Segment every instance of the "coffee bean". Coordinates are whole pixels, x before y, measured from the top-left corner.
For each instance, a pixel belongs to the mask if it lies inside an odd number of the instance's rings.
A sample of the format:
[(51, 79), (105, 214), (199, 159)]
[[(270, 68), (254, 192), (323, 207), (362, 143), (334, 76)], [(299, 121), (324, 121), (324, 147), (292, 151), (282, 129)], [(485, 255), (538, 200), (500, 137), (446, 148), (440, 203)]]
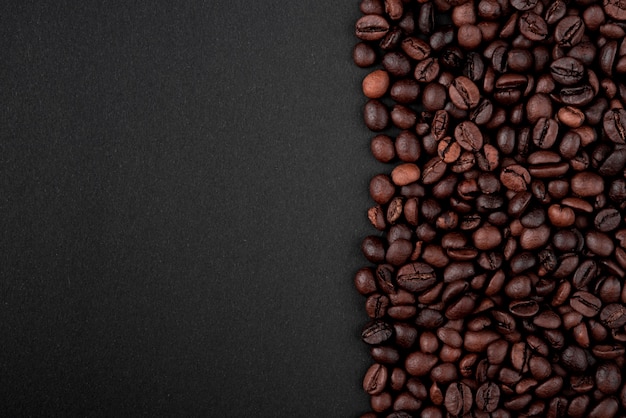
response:
[(383, 38), (390, 28), (389, 24), (382, 16), (374, 14), (366, 15), (359, 19), (356, 24), (355, 29), (356, 36), (361, 39), (367, 41), (374, 41)]
[(364, 342), (371, 345), (377, 345), (382, 343), (386, 341), (391, 338), (393, 331), (392, 327), (388, 323), (381, 320), (376, 320), (367, 324), (364, 328), (361, 335)]
[(571, 188), (572, 192), (582, 197), (587, 197), (599, 195), (604, 191), (604, 180), (598, 175), (591, 172), (582, 172), (574, 175), (571, 180)]
[(626, 5), (622, 2), (618, 0), (603, 0), (603, 7), (606, 14), (612, 18), (621, 21), (626, 20)]
[(588, 413), (587, 417), (592, 418), (610, 418), (614, 417), (617, 412), (619, 407), (618, 403), (616, 399), (611, 397), (607, 397), (601, 401)]
[(503, 185), (508, 189), (512, 191), (518, 192), (525, 191), (527, 187), (530, 182), (530, 175), (527, 169), (520, 165), (514, 164), (501, 169), (500, 179)]
[(417, 61), (419, 61), (429, 57), (431, 50), (430, 46), (427, 43), (420, 39), (415, 37), (407, 37), (402, 41), (401, 46), (403, 51), (411, 58)]
[(612, 109), (606, 112), (603, 119), (603, 126), (606, 136), (613, 142), (622, 144), (626, 142), (626, 110), (622, 109)]
[(438, 358), (432, 354), (428, 354), (424, 353), (417, 351), (419, 352), (414, 352), (408, 355), (405, 362), (405, 368), (408, 373), (414, 376), (425, 376), (429, 374), (432, 369), (438, 361)]
[(615, 394), (619, 389), (622, 382), (622, 374), (620, 368), (613, 362), (605, 362), (600, 364), (596, 370), (595, 379), (598, 390), (605, 394)]
[(614, 303), (605, 306), (602, 310), (600, 317), (601, 322), (606, 326), (612, 329), (620, 328), (626, 324), (626, 306), (620, 304)]
[(548, 35), (548, 28), (547, 24), (543, 18), (532, 12), (524, 12), (519, 18), (519, 29), (521, 34), (528, 39), (534, 41), (541, 41), (545, 39)]
[(468, 77), (460, 76), (453, 81), (449, 88), (450, 99), (454, 105), (460, 109), (466, 110), (475, 108), (478, 104), (480, 99), (480, 93), (477, 86)]
[(367, 371), (363, 380), (363, 389), (370, 395), (376, 395), (381, 393), (385, 389), (387, 382), (388, 376), (388, 372), (386, 367), (380, 364), (373, 364)]
[(572, 345), (565, 348), (561, 354), (561, 361), (567, 370), (576, 373), (581, 373), (587, 370), (588, 364), (587, 355), (583, 349), (574, 345)]
[(438, 83), (431, 82), (424, 87), (422, 95), (422, 103), (426, 110), (433, 111), (439, 110), (444, 108), (447, 97), (446, 90), (444, 86)]
[(470, 387), (462, 383), (456, 383), (449, 386), (446, 392), (444, 403), (446, 410), (453, 416), (464, 416), (472, 411), (473, 401), (473, 396)]
[(436, 274), (432, 267), (425, 263), (413, 262), (402, 267), (398, 270), (397, 277), (397, 281), (399, 286), (411, 292), (419, 292), (427, 289), (436, 283), (437, 279)]
[(561, 46), (570, 47), (577, 45), (581, 41), (584, 34), (585, 27), (581, 18), (577, 16), (568, 16), (559, 21), (555, 29), (554, 34), (555, 41)]
[(551, 73), (554, 80), (563, 85), (574, 85), (584, 78), (584, 67), (582, 63), (576, 59), (569, 57), (564, 57), (552, 62), (550, 66)]
[(389, 122), (389, 112), (385, 105), (379, 101), (372, 99), (367, 102), (364, 108), (363, 114), (365, 123), (368, 128), (373, 131), (380, 131), (386, 128)]
[(376, 53), (372, 47), (366, 43), (362, 42), (356, 44), (353, 50), (352, 55), (353, 60), (356, 65), (363, 68), (369, 67), (375, 64), (377, 58)]
[(597, 297), (590, 293), (585, 291), (578, 291), (573, 294), (570, 300), (570, 305), (572, 308), (586, 317), (593, 317), (597, 315), (602, 306), (601, 302)]
[(395, 192), (395, 188), (389, 177), (383, 174), (375, 175), (370, 182), (370, 186), (369, 188), (372, 199), (377, 203), (382, 205), (388, 203), (391, 199)]

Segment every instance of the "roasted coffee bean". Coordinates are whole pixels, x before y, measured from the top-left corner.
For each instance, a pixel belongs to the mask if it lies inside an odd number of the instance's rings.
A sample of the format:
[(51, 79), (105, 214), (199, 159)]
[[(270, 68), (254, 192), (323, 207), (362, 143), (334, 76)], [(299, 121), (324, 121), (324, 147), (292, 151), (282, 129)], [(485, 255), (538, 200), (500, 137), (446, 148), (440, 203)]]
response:
[(434, 269), (427, 264), (418, 262), (413, 262), (402, 267), (398, 270), (397, 277), (397, 282), (399, 286), (411, 292), (419, 292), (427, 289), (435, 284), (437, 280), (437, 277)]
[(597, 297), (590, 293), (585, 291), (578, 291), (573, 294), (570, 300), (570, 305), (572, 308), (586, 317), (593, 317), (598, 314), (602, 306), (601, 301)]
[(381, 15), (371, 14), (370, 15), (366, 15), (359, 19), (356, 24), (355, 29), (356, 36), (361, 39), (367, 41), (373, 41), (381, 39), (388, 32), (390, 25)]
[(614, 329), (619, 328), (626, 325), (626, 306), (617, 303), (613, 303), (605, 306), (602, 310), (600, 316), (600, 320), (603, 324), (609, 328)]
[(449, 93), (450, 99), (455, 106), (464, 110), (472, 109), (478, 105), (480, 98), (480, 93), (477, 86), (468, 77), (460, 76), (453, 81), (449, 88)]
[(527, 169), (520, 165), (514, 164), (501, 169), (500, 179), (503, 185), (508, 189), (515, 192), (520, 192), (526, 190), (531, 178), (529, 173)]
[(381, 393), (385, 389), (387, 382), (388, 376), (388, 372), (386, 367), (380, 364), (373, 364), (367, 371), (363, 380), (363, 389), (370, 395), (376, 395)]
[(619, 109), (612, 109), (606, 112), (603, 119), (603, 126), (606, 136), (612, 141), (616, 143), (622, 144), (626, 143), (626, 110), (621, 108)]
[(388, 110), (383, 103), (377, 100), (372, 99), (367, 102), (364, 108), (364, 120), (366, 125), (370, 130), (375, 131), (380, 131), (386, 128), (389, 123), (390, 116)]
[(470, 121), (466, 121), (461, 123), (455, 128), (454, 132), (454, 136), (456, 140), (462, 148), (468, 151), (477, 151), (481, 149), (483, 145), (483, 136), (480, 130), (477, 125)]
[(352, 55), (353, 60), (356, 65), (363, 68), (369, 67), (375, 64), (377, 58), (375, 50), (371, 46), (363, 42), (359, 42), (361, 43), (356, 44), (353, 50)]
[(379, 320), (375, 320), (375, 321), (368, 323), (363, 330), (361, 335), (364, 342), (371, 345), (377, 345), (382, 343), (390, 339), (392, 335), (393, 331), (392, 327), (386, 322)]
[(387, 53), (383, 56), (382, 63), (384, 69), (394, 77), (403, 77), (409, 74), (412, 68), (411, 62), (408, 57), (404, 54), (400, 52), (396, 51), (392, 51)]
[(582, 63), (576, 59), (569, 57), (564, 57), (552, 62), (550, 66), (551, 73), (554, 80), (563, 85), (574, 85), (584, 78), (584, 67)]
[(585, 28), (584, 23), (580, 17), (576, 16), (568, 16), (559, 21), (555, 29), (554, 34), (555, 41), (561, 46), (566, 47), (571, 47), (577, 45), (582, 39)]
[(532, 12), (524, 12), (519, 18), (519, 29), (521, 34), (528, 39), (534, 41), (541, 41), (547, 38), (549, 32), (547, 24), (543, 18)]
[(453, 416), (464, 416), (472, 411), (473, 401), (472, 389), (463, 383), (453, 383), (448, 388), (446, 392), (444, 403), (446, 410)]

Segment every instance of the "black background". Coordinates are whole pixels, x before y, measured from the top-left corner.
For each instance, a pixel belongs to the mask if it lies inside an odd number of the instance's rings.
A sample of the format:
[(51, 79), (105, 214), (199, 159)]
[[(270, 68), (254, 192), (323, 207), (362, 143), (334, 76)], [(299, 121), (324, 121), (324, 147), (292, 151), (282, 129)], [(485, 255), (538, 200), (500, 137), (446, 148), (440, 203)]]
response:
[(365, 71), (352, 66), (353, 24), (359, 16), (358, 0), (297, 2), (232, 0), (127, 2), (103, 0), (99, 2), (4, 2), (0, 9), (1, 50), (0, 69), (0, 416), (240, 416), (355, 417), (369, 408), (359, 382), (369, 363), (368, 351), (358, 337), (365, 318), (361, 298), (352, 287), (352, 275), (364, 262), (358, 247), (362, 237), (373, 232), (366, 219), (368, 178), (381, 169), (369, 155), (369, 134), (362, 124), (360, 83)]

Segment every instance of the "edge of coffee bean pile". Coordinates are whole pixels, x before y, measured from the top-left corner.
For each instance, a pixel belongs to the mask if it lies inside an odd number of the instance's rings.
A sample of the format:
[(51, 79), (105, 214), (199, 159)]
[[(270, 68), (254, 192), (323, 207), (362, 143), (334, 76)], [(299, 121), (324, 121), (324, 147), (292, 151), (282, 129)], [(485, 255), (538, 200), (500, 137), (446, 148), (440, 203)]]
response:
[(452, 417), (572, 417), (599, 418), (626, 417), (626, 379), (623, 372), (626, 358), (626, 109), (626, 0), (361, 0), (355, 28), (354, 64), (367, 70), (362, 82), (364, 123), (371, 132), (371, 153), (388, 168), (371, 179), (368, 189), (373, 202), (366, 214), (374, 229), (360, 244), (367, 264), (353, 276), (357, 291), (364, 296), (366, 317), (361, 336), (371, 353), (372, 363), (363, 377), (363, 390), (370, 395), (369, 410), (361, 418)]

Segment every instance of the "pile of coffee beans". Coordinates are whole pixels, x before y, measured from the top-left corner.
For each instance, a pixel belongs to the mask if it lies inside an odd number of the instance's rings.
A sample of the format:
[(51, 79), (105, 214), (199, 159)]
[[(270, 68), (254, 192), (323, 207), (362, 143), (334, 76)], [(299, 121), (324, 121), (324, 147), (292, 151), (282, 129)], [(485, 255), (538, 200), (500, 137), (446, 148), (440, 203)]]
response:
[(378, 161), (390, 164), (387, 171), (372, 178), (368, 188), (374, 203), (366, 214), (377, 232), (363, 239), (361, 249), (369, 264), (354, 276), (355, 287), (365, 298), (365, 310), (369, 319), (362, 331), (362, 340), (369, 345), (373, 363), (363, 377), (363, 389), (370, 395), (371, 410), (361, 417), (574, 417), (597, 418), (626, 417), (626, 283), (626, 109), (626, 0), (361, 0), (353, 62), (369, 71), (362, 81), (364, 123), (372, 131), (371, 152)]

